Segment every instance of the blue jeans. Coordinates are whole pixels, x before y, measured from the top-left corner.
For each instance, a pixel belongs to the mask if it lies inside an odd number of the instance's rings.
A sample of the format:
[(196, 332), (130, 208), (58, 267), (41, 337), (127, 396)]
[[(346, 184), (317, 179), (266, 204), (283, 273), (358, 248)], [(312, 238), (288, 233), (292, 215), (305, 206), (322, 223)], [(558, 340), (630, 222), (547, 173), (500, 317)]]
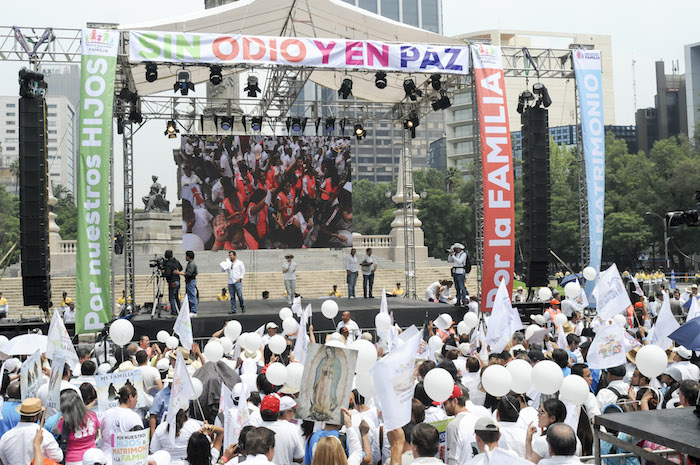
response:
[(178, 314), (180, 306), (179, 297), (180, 282), (177, 281), (172, 283), (168, 283), (169, 297), (169, 301), (171, 310), (171, 314)]
[(186, 283), (186, 295), (188, 300), (191, 313), (197, 313), (197, 308), (198, 304), (196, 294), (196, 286), (197, 284), (196, 279), (193, 279)]
[(374, 278), (374, 274), (369, 274), (371, 275), (363, 275), (363, 290), (364, 298), (370, 297), (370, 298), (374, 296), (372, 294)]
[(357, 280), (358, 274), (357, 270), (356, 272), (351, 272), (347, 274), (348, 293), (348, 297), (355, 297), (355, 288)]
[(467, 306), (467, 294), (465, 284), (465, 274), (455, 273), (453, 275), (455, 284), (456, 292), (456, 296), (457, 304)]
[(231, 312), (235, 314), (236, 308), (236, 296), (240, 302), (241, 309), (244, 309), (245, 307), (244, 301), (242, 293), (242, 282), (237, 282), (233, 284), (228, 284), (228, 288), (230, 296), (231, 308)]

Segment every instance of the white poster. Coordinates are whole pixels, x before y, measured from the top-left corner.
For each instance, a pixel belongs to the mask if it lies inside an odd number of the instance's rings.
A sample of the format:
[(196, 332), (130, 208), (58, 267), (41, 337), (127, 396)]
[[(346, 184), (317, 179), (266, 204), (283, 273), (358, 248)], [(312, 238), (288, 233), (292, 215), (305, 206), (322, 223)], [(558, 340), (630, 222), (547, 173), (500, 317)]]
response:
[(98, 403), (98, 410), (102, 412), (108, 409), (119, 405), (118, 392), (124, 385), (129, 384), (135, 387), (138, 393), (138, 407), (144, 407), (146, 400), (143, 387), (142, 374), (140, 370), (129, 370), (129, 371), (110, 373), (103, 375), (95, 375)]
[(22, 400), (29, 398), (34, 398), (39, 388), (43, 383), (43, 377), (41, 359), (41, 350), (37, 349), (33, 354), (22, 363), (20, 371), (20, 383)]
[(71, 368), (78, 364), (79, 360), (74, 347), (72, 341), (61, 316), (58, 310), (54, 308), (54, 312), (48, 332), (48, 340), (46, 354), (47, 359), (52, 360), (61, 354)]
[(488, 321), (488, 330), (486, 336), (486, 341), (490, 348), (490, 353), (499, 353), (503, 351), (510, 341), (514, 332), (524, 329), (518, 311), (512, 307), (510, 295), (504, 280), (501, 280), (499, 287), (494, 300), (491, 316)]
[(194, 398), (195, 392), (191, 379), (187, 371), (185, 362), (181, 352), (177, 350), (177, 356), (173, 374), (173, 381), (171, 385), (171, 393), (168, 406), (167, 421), (170, 426), (169, 431), (169, 437), (171, 442), (175, 443), (175, 426), (176, 416), (179, 410), (186, 409), (189, 405), (190, 400)]
[(680, 327), (680, 326), (672, 312), (668, 293), (664, 291), (664, 298), (655, 324), (652, 328), (647, 337), (648, 343), (659, 346), (666, 351), (674, 343), (667, 337)]
[(625, 330), (619, 325), (615, 323), (601, 325), (590, 346), (587, 357), (588, 366), (593, 369), (604, 369), (626, 364), (626, 354), (631, 348), (627, 343), (624, 333)]
[(114, 433), (113, 438), (111, 461), (113, 465), (145, 465), (148, 461), (149, 449), (149, 429), (139, 430), (140, 431), (122, 432)]
[(46, 406), (60, 411), (60, 390), (64, 367), (66, 363), (66, 359), (63, 354), (55, 356), (52, 362), (52, 367), (49, 380), (48, 393), (48, 400), (47, 398)]
[(615, 263), (611, 267), (601, 273), (592, 294), (596, 302), (597, 314), (602, 320), (610, 319), (632, 305)]

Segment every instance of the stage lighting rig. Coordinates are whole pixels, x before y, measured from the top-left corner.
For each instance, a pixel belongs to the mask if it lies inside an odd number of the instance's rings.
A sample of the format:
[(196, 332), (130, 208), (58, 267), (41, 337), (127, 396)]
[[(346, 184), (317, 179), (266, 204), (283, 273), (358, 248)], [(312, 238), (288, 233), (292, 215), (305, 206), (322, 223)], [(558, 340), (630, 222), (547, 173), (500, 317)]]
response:
[(416, 87), (415, 81), (411, 78), (409, 78), (404, 80), (403, 86), (405, 93), (406, 98), (411, 98), (409, 99), (416, 102), (417, 98), (423, 95), (422, 91)]
[(355, 136), (358, 141), (362, 139), (364, 137), (366, 137), (366, 131), (363, 127), (363, 125), (359, 122), (354, 125), (354, 132)]
[(338, 96), (342, 96), (342, 99), (346, 99), (350, 96), (354, 94), (352, 94), (353, 81), (349, 78), (345, 78), (342, 82), (341, 86), (338, 91)]
[(230, 131), (233, 125), (233, 118), (228, 116), (223, 116), (221, 120), (221, 124), (220, 126), (223, 131)]
[(177, 129), (175, 121), (171, 120), (170, 119), (167, 123), (166, 129), (164, 133), (164, 135), (168, 136), (168, 138), (176, 138), (178, 133), (181, 132)]
[(129, 116), (129, 121), (133, 123), (136, 123), (141, 124), (143, 121), (143, 117), (140, 111), (134, 106), (130, 109)]
[(219, 85), (222, 81), (222, 70), (220, 66), (216, 65), (212, 65), (211, 67), (210, 65), (210, 75), (209, 79), (211, 84), (217, 86), (215, 85)]
[(157, 66), (154, 62), (149, 62), (145, 64), (146, 69), (145, 74), (146, 81), (150, 83), (154, 82), (158, 79), (158, 75)]
[(446, 93), (447, 92), (441, 91), (441, 97), (438, 99), (432, 102), (432, 107), (434, 111), (443, 110), (448, 108), (451, 106), (451, 102), (449, 98)]
[(437, 73), (430, 76), (430, 83), (433, 89), (437, 91), (441, 90), (442, 86), (441, 79), (441, 74)]
[(300, 118), (296, 117), (298, 118), (292, 118), (291, 129), (295, 132), (303, 132), (305, 129), (307, 121), (307, 118)]
[(139, 93), (130, 91), (127, 87), (123, 87), (119, 94), (119, 97), (122, 101), (133, 104), (136, 104), (138, 100), (138, 94)]
[(534, 106), (540, 106), (546, 108), (553, 104), (547, 89), (543, 84), (538, 82), (533, 85), (533, 93), (539, 97)]
[(404, 122), (404, 128), (410, 131), (411, 138), (416, 138), (416, 127), (418, 127), (420, 123), (418, 116), (415, 112), (411, 112), (408, 117)]
[(251, 118), (251, 127), (252, 131), (260, 131), (262, 127), (263, 118), (260, 116), (255, 116)]
[(256, 98), (257, 94), (261, 92), (261, 90), (258, 84), (258, 78), (254, 75), (250, 75), (247, 79), (247, 86), (243, 90), (247, 92), (247, 96), (252, 98)]
[(387, 87), (388, 83), (387, 79), (387, 75), (385, 72), (381, 71), (375, 74), (375, 86), (379, 89), (383, 89)]
[(325, 124), (326, 131), (330, 134), (335, 130), (335, 123), (336, 119), (331, 117), (330, 117), (326, 119)]
[(530, 106), (529, 102), (533, 101), (535, 98), (533, 94), (528, 90), (524, 90), (519, 96), (518, 100), (517, 113), (522, 114), (526, 107)]
[(44, 98), (48, 86), (44, 79), (44, 75), (41, 73), (35, 72), (23, 67), (19, 72), (20, 96), (24, 98)]
[(175, 92), (180, 91), (181, 95), (186, 96), (190, 90), (194, 91), (195, 89), (194, 83), (192, 83), (190, 79), (190, 74), (188, 70), (183, 69), (177, 72), (177, 80), (173, 87)]

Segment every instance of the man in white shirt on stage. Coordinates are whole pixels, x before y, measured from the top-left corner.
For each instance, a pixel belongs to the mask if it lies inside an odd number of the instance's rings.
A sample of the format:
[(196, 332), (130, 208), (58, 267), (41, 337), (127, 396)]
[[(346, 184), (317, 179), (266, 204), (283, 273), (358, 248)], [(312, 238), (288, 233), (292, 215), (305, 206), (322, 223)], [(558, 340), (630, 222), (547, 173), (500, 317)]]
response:
[(345, 267), (347, 275), (348, 294), (348, 298), (353, 299), (355, 298), (355, 288), (357, 280), (358, 274), (358, 260), (356, 256), (356, 249), (352, 248), (349, 255), (345, 259)]
[(360, 337), (360, 332), (359, 327), (357, 323), (351, 319), (351, 315), (349, 311), (344, 311), (341, 316), (341, 321), (337, 325), (337, 329), (338, 333), (345, 326), (348, 330), (348, 338), (347, 342), (349, 343)]
[(241, 260), (237, 259), (235, 251), (229, 251), (227, 260), (221, 264), (222, 268), (222, 271), (228, 272), (228, 287), (230, 298), (231, 307), (230, 314), (236, 314), (236, 296), (240, 302), (241, 311), (245, 314), (245, 307), (242, 289), (242, 283), (245, 273), (245, 267)]

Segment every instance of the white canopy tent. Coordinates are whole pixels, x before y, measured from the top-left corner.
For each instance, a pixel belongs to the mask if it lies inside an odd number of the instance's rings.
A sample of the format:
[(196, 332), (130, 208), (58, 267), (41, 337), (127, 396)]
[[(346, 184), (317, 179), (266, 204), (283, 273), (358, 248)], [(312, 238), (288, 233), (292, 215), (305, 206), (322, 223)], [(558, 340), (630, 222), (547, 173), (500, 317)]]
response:
[[(340, 0), (241, 0), (227, 5), (162, 21), (120, 26), (121, 30), (215, 33), (266, 36), (285, 36), (374, 40), (388, 42), (421, 43), (439, 45), (466, 45), (461, 39), (450, 38), (401, 23), (350, 5)], [(353, 96), (375, 102), (398, 102), (404, 98), (403, 81), (407, 75), (388, 73), (388, 87), (379, 90), (374, 83), (374, 72), (364, 71), (347, 73), (329, 70), (314, 70), (309, 80), (325, 87), (338, 89), (346, 75), (353, 80)], [(148, 95), (172, 89), (178, 65), (159, 66), (159, 79), (152, 83), (145, 81), (143, 64), (132, 64), (132, 72), (136, 88), (140, 95)], [(188, 67), (193, 83), (208, 81), (209, 73), (207, 67)], [(247, 68), (241, 67), (225, 69), (225, 73), (239, 72)], [(424, 75), (415, 75), (417, 85), (428, 78)]]

